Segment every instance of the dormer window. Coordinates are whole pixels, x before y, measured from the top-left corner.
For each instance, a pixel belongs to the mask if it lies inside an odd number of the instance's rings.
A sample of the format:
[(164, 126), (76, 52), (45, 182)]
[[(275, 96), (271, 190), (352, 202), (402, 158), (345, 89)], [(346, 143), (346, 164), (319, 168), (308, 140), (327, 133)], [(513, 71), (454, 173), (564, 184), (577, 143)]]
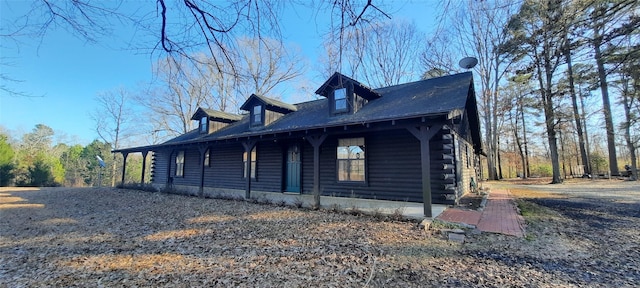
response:
[(258, 130), (268, 126), (285, 115), (292, 112), (297, 111), (296, 106), (282, 102), (281, 101), (263, 96), (252, 94), (239, 109), (249, 112), (248, 117), (250, 128), (254, 130)]
[(208, 118), (207, 116), (203, 116), (200, 121), (200, 133), (207, 133), (208, 131)]
[(315, 93), (328, 99), (328, 109), (332, 115), (339, 115), (347, 113), (356, 113), (362, 109), (368, 102), (380, 98), (381, 94), (357, 81), (353, 79), (336, 72), (319, 88), (317, 89)]
[(262, 105), (257, 105), (253, 107), (252, 124), (254, 126), (261, 125), (262, 123)]
[(347, 110), (347, 89), (345, 88), (341, 88), (334, 90), (334, 94), (335, 112), (343, 112)]

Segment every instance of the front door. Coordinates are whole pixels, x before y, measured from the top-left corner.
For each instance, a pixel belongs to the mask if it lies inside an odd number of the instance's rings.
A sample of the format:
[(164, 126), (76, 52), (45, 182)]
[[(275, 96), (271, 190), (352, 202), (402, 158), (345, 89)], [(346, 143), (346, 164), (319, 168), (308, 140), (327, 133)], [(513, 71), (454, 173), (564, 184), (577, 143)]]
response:
[(288, 148), (286, 164), (286, 186), (285, 190), (288, 192), (296, 192), (300, 193), (300, 187), (301, 169), (300, 150), (298, 145), (293, 145)]

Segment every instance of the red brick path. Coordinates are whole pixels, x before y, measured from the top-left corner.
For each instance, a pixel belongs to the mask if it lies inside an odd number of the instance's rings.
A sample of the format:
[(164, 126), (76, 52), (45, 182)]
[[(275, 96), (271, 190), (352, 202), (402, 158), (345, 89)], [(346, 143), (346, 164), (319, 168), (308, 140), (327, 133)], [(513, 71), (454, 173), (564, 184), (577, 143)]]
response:
[(524, 219), (519, 215), (514, 201), (510, 193), (506, 190), (492, 190), (489, 195), (486, 206), (482, 212), (478, 211), (463, 210), (456, 208), (449, 208), (437, 217), (438, 219), (449, 222), (470, 224), (476, 226), (480, 231), (498, 233), (520, 237), (524, 237)]

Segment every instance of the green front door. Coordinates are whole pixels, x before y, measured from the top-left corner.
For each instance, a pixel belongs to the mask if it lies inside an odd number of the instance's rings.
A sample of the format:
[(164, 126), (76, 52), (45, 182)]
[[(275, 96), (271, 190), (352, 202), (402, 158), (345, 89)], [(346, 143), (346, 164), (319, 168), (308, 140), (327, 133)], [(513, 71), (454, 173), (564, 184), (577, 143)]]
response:
[(300, 187), (301, 169), (300, 150), (298, 145), (293, 145), (289, 147), (287, 154), (286, 175), (286, 192), (301, 192)]

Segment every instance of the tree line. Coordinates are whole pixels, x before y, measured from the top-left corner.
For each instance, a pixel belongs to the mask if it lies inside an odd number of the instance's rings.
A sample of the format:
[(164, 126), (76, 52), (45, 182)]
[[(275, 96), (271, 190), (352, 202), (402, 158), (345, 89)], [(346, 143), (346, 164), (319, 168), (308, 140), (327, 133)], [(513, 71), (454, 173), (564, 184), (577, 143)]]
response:
[[(113, 164), (122, 166), (122, 161), (111, 154), (112, 144), (96, 140), (87, 145), (59, 143), (54, 143), (55, 133), (53, 129), (43, 124), (37, 124), (32, 131), (17, 138), (8, 131), (0, 130), (0, 186), (63, 186), (72, 187), (95, 186), (115, 186), (116, 180), (120, 181), (121, 174), (113, 172), (109, 167)], [(127, 160), (128, 171), (125, 177), (126, 182), (139, 182), (141, 178), (141, 172), (142, 158), (133, 156)], [(105, 162), (106, 167), (100, 167), (99, 158)]]
[[(519, 165), (518, 176), (527, 177), (532, 174), (528, 161), (531, 144), (539, 138), (552, 167), (552, 183), (561, 183), (566, 174), (588, 175), (602, 173), (617, 175), (633, 172), (632, 179), (637, 179), (637, 151), (640, 141), (638, 67), (640, 63), (639, 36), (640, 19), (637, 0), (531, 0), (519, 1), (499, 0), (491, 1), (446, 2), (449, 6), (444, 15), (450, 20), (429, 42), (430, 51), (423, 56), (425, 64), (431, 67), (429, 73), (448, 72), (454, 64), (446, 55), (455, 55), (452, 51), (458, 50), (478, 57), (479, 63), (475, 69), (480, 79), (479, 100), (484, 132), (484, 144), (488, 165), (487, 178), (500, 180), (503, 176), (501, 155), (514, 154), (510, 162)], [(597, 149), (602, 140), (606, 143), (605, 151)], [(590, 139), (601, 136), (600, 129), (605, 131), (605, 139)], [(618, 164), (621, 152), (626, 165)], [(593, 101), (599, 93), (600, 101)], [(614, 124), (614, 113), (619, 122)], [(601, 119), (603, 123), (591, 124)]]

